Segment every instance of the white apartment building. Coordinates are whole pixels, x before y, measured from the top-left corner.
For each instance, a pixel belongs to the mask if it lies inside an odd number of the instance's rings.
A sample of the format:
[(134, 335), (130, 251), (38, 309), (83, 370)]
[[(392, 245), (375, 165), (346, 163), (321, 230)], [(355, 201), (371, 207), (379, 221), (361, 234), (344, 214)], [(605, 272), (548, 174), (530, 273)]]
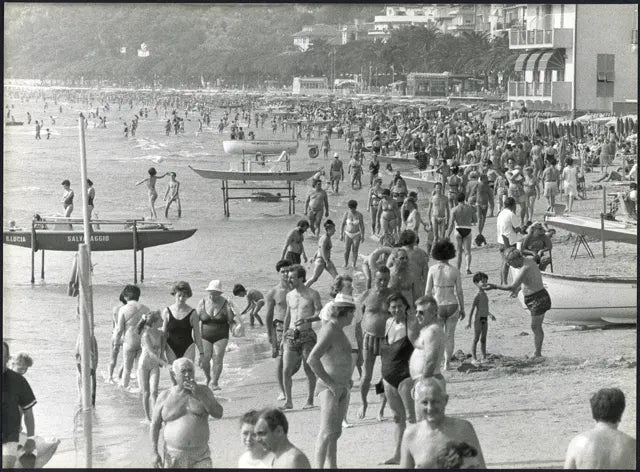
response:
[(510, 49), (521, 51), (515, 64), (516, 80), (510, 81), (508, 87), (508, 98), (514, 105), (522, 101), (531, 108), (547, 108), (578, 113), (590, 111), (622, 113), (637, 112), (637, 29), (638, 15), (637, 4), (545, 4), (528, 4), (522, 22), (516, 27), (510, 29), (509, 35)]

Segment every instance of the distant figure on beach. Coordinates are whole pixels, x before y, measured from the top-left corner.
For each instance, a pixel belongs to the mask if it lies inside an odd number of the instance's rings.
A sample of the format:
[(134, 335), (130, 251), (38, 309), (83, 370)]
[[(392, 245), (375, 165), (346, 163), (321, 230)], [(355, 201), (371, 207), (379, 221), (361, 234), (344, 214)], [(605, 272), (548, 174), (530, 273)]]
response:
[(436, 242), (444, 238), (450, 215), (450, 209), (447, 197), (443, 196), (443, 187), (442, 183), (438, 182), (434, 185), (434, 192), (429, 203), (428, 215), (429, 221), (434, 232)]
[(595, 426), (591, 429), (574, 437), (569, 444), (564, 465), (564, 469), (636, 469), (636, 439), (618, 430), (622, 415), (626, 406), (624, 393), (619, 388), (603, 388), (591, 396), (590, 403), (593, 418), (596, 422)]
[(501, 283), (506, 283), (509, 269), (506, 260), (506, 253), (511, 249), (515, 248), (518, 241), (518, 233), (522, 233), (523, 231), (519, 224), (518, 218), (515, 214), (516, 202), (513, 197), (507, 197), (504, 201), (504, 208), (500, 210), (496, 220), (497, 236), (497, 240), (502, 261), (500, 274), (501, 278)]
[(240, 313), (240, 317), (249, 311), (250, 326), (254, 327), (256, 319), (262, 328), (264, 324), (259, 314), (258, 314), (265, 304), (264, 295), (259, 291), (255, 289), (251, 289), (247, 290), (242, 284), (236, 284), (233, 289), (233, 296), (247, 297), (247, 307)]
[(488, 298), (483, 287), (487, 285), (488, 281), (488, 275), (482, 272), (478, 272), (473, 275), (473, 283), (478, 288), (478, 292), (473, 300), (466, 328), (470, 329), (474, 313), (476, 316), (474, 327), (474, 337), (472, 347), (472, 357), (474, 362), (477, 363), (477, 358), (476, 354), (478, 341), (480, 340), (481, 346), (482, 358), (483, 362), (487, 359), (486, 342), (488, 327), (488, 320), (489, 316), (494, 322), (496, 320), (495, 316), (489, 312), (488, 303)]
[(512, 292), (512, 297), (516, 297), (521, 285), (523, 290), (524, 302), (531, 314), (531, 326), (534, 336), (535, 352), (533, 357), (542, 357), (541, 351), (544, 338), (544, 332), (542, 326), (546, 312), (551, 309), (551, 300), (549, 294), (543, 284), (541, 274), (537, 264), (533, 258), (524, 257), (519, 250), (513, 249), (504, 256), (508, 265), (516, 269), (513, 281), (510, 285), (504, 285), (488, 284), (483, 288), (486, 290), (496, 289)]
[(41, 139), (40, 132), (41, 134), (41, 129), (42, 127), (38, 120), (36, 120), (35, 123), (35, 138), (36, 140), (40, 140)]
[(283, 379), (283, 359), (281, 346), (284, 332), (284, 321), (287, 307), (286, 298), (286, 294), (290, 291), (290, 287), (288, 279), (290, 262), (286, 260), (281, 260), (277, 262), (275, 267), (280, 276), (280, 280), (278, 284), (270, 289), (265, 298), (266, 302), (266, 321), (268, 337), (270, 343), (272, 347), (272, 357), (276, 359), (276, 376), (280, 389), (280, 394), (277, 400), (284, 400), (285, 398)]
[(313, 408), (314, 404), (313, 400), (316, 383), (316, 376), (307, 363), (307, 359), (317, 340), (317, 336), (312, 327), (312, 323), (320, 319), (318, 315), (322, 307), (319, 292), (305, 286), (306, 274), (304, 267), (297, 265), (291, 267), (289, 273), (289, 282), (292, 290), (286, 295), (287, 309), (284, 322), (283, 350), (283, 375), (286, 399), (282, 409), (293, 409), (292, 390), (292, 377), (299, 370), (301, 362), (308, 380), (308, 392), (307, 401), (303, 409)]
[(2, 414), (2, 469), (15, 467), (17, 459), (22, 419), (23, 417), (28, 438), (22, 447), (23, 454), (32, 454), (36, 447), (35, 440), (35, 423), (33, 411), (33, 407), (37, 402), (28, 381), (20, 374), (8, 368), (8, 364), (10, 357), (9, 345), (3, 340), (3, 345)]
[(160, 312), (156, 310), (143, 315), (136, 328), (137, 333), (141, 336), (141, 352), (138, 363), (138, 370), (137, 375), (141, 393), (144, 412), (148, 421), (151, 421), (151, 413), (158, 395), (158, 389), (160, 372), (160, 368), (170, 365), (166, 362), (165, 351), (165, 343), (164, 334), (159, 329), (162, 322)]
[[(165, 210), (165, 218), (168, 218), (168, 214), (170, 207), (172, 203), (176, 202), (178, 207), (178, 217), (181, 217), (182, 212), (181, 207), (181, 203), (179, 193), (180, 186), (180, 182), (176, 180), (176, 172), (169, 172), (170, 179), (163, 201), (167, 201)], [(168, 202), (166, 197), (170, 197), (169, 198)]]
[(358, 202), (355, 200), (348, 200), (347, 205), (348, 209), (345, 213), (342, 220), (340, 234), (340, 240), (345, 242), (344, 258), (345, 262), (343, 266), (347, 269), (351, 252), (353, 252), (353, 267), (356, 268), (358, 256), (359, 247), (364, 238), (365, 232), (364, 216), (357, 210)]
[(297, 225), (288, 235), (283, 248), (281, 259), (289, 261), (292, 264), (301, 264), (301, 257), (304, 258), (305, 264), (308, 260), (305, 253), (303, 244), (304, 238), (303, 234), (310, 226), (310, 222), (304, 219), (298, 221)]
[(313, 189), (306, 196), (304, 208), (304, 214), (308, 217), (312, 234), (319, 236), (323, 214), (327, 218), (329, 215), (329, 207), (328, 196), (326, 192), (322, 187), (322, 182), (320, 179), (312, 180), (311, 185)]
[(344, 332), (344, 328), (352, 323), (356, 307), (352, 296), (339, 293), (334, 300), (330, 318), (321, 328), (317, 342), (308, 357), (308, 363), (320, 381), (320, 390), (318, 394), (320, 402), (320, 427), (316, 444), (316, 451), (317, 467), (337, 469), (337, 443), (342, 431), (342, 422), (346, 415), (349, 399), (348, 391), (351, 387), (352, 383), (351, 379), (352, 369), (351, 343)]
[(284, 413), (277, 409), (267, 409), (262, 411), (255, 427), (255, 432), (257, 439), (266, 449), (275, 455), (271, 464), (271, 468), (278, 469), (310, 469), (311, 465), (306, 455), (289, 441), (288, 436), (288, 422)]
[(465, 442), (474, 448), (478, 453), (476, 468), (485, 468), (484, 457), (475, 430), (469, 421), (445, 415), (445, 410), (449, 398), (446, 392), (445, 381), (432, 377), (417, 380), (413, 391), (416, 404), (416, 410), (420, 410), (423, 418), (414, 425), (408, 425), (402, 440), (400, 467), (405, 469), (422, 468), (437, 468), (438, 458), (442, 450), (447, 447), (449, 441)]
[(156, 189), (156, 182), (157, 180), (165, 177), (168, 173), (158, 176), (155, 168), (153, 167), (148, 169), (149, 177), (146, 178), (140, 181), (135, 184), (137, 186), (146, 183), (148, 191), (149, 204), (152, 218), (157, 220), (157, 214), (155, 208), (155, 202), (158, 196)]
[(74, 194), (73, 190), (70, 187), (70, 182), (68, 179), (64, 179), (61, 184), (64, 189), (62, 200), (64, 211), (64, 217), (70, 217), (72, 212), (73, 212), (74, 206), (73, 204)]
[(126, 285), (122, 293), (122, 295), (127, 304), (123, 306), (118, 311), (117, 329), (114, 344), (116, 345), (122, 342), (123, 352), (123, 372), (121, 385), (124, 389), (128, 388), (132, 369), (135, 358), (139, 356), (141, 349), (141, 339), (136, 329), (143, 315), (149, 312), (149, 308), (139, 302), (140, 294), (140, 289), (134, 285)]
[(89, 179), (86, 180), (88, 188), (87, 191), (88, 197), (88, 201), (89, 219), (91, 219), (92, 213), (94, 209), (95, 189), (93, 186), (93, 182)]
[(457, 267), (460, 271), (462, 263), (462, 253), (465, 252), (466, 264), (466, 270), (467, 274), (471, 274), (470, 266), (472, 257), (471, 251), (472, 233), (472, 226), (475, 214), (474, 208), (466, 202), (466, 198), (464, 192), (459, 192), (455, 198), (457, 204), (451, 212), (447, 231), (445, 239), (449, 239), (455, 227), (456, 232), (455, 237), (457, 257)]
[(344, 170), (343, 163), (340, 159), (337, 152), (333, 154), (334, 159), (331, 163), (330, 168), (330, 176), (331, 186), (334, 194), (337, 194), (339, 190), (339, 186), (340, 182), (344, 180)]
[(337, 277), (338, 273), (334, 263), (331, 259), (331, 253), (332, 245), (331, 238), (335, 233), (336, 229), (333, 220), (327, 219), (324, 224), (325, 234), (320, 237), (318, 241), (318, 249), (313, 259), (314, 265), (314, 270), (312, 278), (307, 281), (305, 285), (309, 287), (318, 280), (321, 274), (326, 270), (333, 278)]
[(240, 421), (240, 435), (242, 443), (246, 450), (240, 457), (238, 461), (238, 468), (270, 468), (274, 458), (273, 453), (267, 451), (263, 445), (257, 440), (257, 436), (255, 432), (255, 427), (260, 414), (257, 410), (250, 410), (241, 416)]
[(387, 298), (391, 292), (388, 287), (390, 278), (390, 270), (385, 266), (381, 266), (375, 272), (372, 288), (363, 293), (360, 303), (363, 315), (361, 325), (363, 336), (363, 356), (364, 370), (360, 386), (362, 405), (358, 413), (359, 419), (363, 419), (366, 415), (368, 404), (367, 397), (371, 383), (376, 357), (380, 356), (381, 344), (385, 338), (385, 332), (386, 322), (389, 317)]
[[(223, 416), (223, 408), (215, 398), (213, 392), (208, 388), (195, 382), (195, 370), (193, 362), (185, 357), (173, 361), (172, 370), (177, 384), (161, 392), (154, 407), (151, 423), (151, 438), (154, 457), (153, 466), (157, 468), (212, 468), (212, 464), (209, 446), (209, 416), (218, 419)], [(162, 457), (158, 449), (158, 442), (161, 428), (163, 431), (163, 450)]]

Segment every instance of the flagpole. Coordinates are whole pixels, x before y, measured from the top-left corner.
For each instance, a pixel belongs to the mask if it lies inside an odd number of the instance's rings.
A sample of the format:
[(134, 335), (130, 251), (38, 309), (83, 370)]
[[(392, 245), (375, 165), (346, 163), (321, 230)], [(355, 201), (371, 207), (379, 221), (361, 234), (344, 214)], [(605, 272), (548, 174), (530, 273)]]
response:
[(85, 137), (85, 119), (81, 112), (79, 118), (81, 178), (84, 234), (84, 244), (79, 244), (78, 251), (79, 307), (81, 337), (82, 400), (83, 420), (83, 430), (85, 438), (85, 468), (92, 468), (92, 386), (90, 377), (92, 356), (92, 342), (94, 338), (93, 321), (93, 309), (91, 275), (91, 262), (90, 241), (91, 227), (89, 218)]

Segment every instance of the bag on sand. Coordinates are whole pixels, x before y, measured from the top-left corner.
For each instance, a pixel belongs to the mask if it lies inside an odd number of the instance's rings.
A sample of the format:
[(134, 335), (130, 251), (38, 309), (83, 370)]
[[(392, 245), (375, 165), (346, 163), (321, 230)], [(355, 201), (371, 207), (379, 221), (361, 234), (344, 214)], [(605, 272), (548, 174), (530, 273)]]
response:
[(478, 234), (475, 238), (475, 242), (476, 246), (480, 247), (480, 246), (488, 244), (487, 243), (485, 238), (482, 234)]

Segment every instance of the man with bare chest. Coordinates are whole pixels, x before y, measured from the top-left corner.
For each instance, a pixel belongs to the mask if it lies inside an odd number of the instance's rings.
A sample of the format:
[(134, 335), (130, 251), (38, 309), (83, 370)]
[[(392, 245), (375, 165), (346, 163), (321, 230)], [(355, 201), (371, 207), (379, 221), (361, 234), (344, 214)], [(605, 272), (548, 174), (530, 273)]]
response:
[(325, 217), (329, 217), (329, 209), (328, 196), (326, 192), (322, 187), (322, 180), (316, 180), (312, 182), (313, 191), (312, 189), (306, 197), (304, 210), (309, 220), (311, 232), (315, 235), (319, 235), (321, 228), (323, 213)]
[[(181, 358), (174, 361), (172, 367), (177, 384), (159, 395), (154, 407), (151, 424), (151, 439), (155, 458), (154, 467), (173, 468), (211, 468), (212, 464), (208, 442), (209, 438), (209, 416), (219, 419), (223, 413), (223, 408), (216, 400), (212, 392), (207, 386), (198, 384), (194, 381), (195, 371), (194, 366), (189, 358)], [(159, 434), (163, 427), (164, 453), (162, 458), (158, 450)]]
[(437, 459), (440, 451), (447, 447), (449, 441), (464, 442), (476, 449), (478, 454), (476, 468), (485, 468), (484, 457), (475, 431), (470, 422), (462, 419), (446, 416), (445, 411), (448, 399), (444, 382), (434, 377), (418, 379), (414, 387), (414, 393), (416, 410), (421, 410), (423, 419), (412, 425), (408, 425), (402, 439), (400, 468), (407, 469), (437, 468)]
[(390, 279), (390, 270), (384, 266), (377, 269), (374, 279), (373, 288), (364, 292), (361, 299), (363, 317), (361, 323), (363, 335), (363, 352), (364, 370), (360, 387), (362, 406), (358, 414), (360, 419), (365, 417), (368, 404), (367, 397), (371, 382), (376, 358), (380, 353), (381, 344), (385, 337), (386, 321), (390, 315), (388, 311), (387, 298), (392, 292), (388, 287)]
[(413, 311), (413, 300), (414, 286), (418, 282), (413, 278), (409, 268), (409, 259), (407, 251), (403, 248), (398, 248), (395, 253), (394, 261), (392, 266), (390, 269), (390, 278), (388, 287), (391, 292), (401, 292), (405, 297), (409, 304), (409, 310)]
[[(408, 256), (408, 266), (409, 278), (412, 284), (412, 297), (407, 300), (416, 300), (423, 295), (425, 290), (428, 271), (428, 266), (429, 256), (425, 251), (417, 246), (417, 234), (412, 230), (404, 230), (400, 234), (398, 243)], [(395, 265), (396, 258), (399, 253), (397, 249), (389, 258), (386, 265), (391, 268)], [(392, 270), (390, 288), (394, 287), (394, 275)]]
[(313, 408), (313, 397), (317, 378), (307, 363), (307, 359), (317, 340), (316, 334), (312, 327), (312, 322), (320, 320), (319, 313), (322, 307), (319, 292), (305, 286), (306, 272), (302, 266), (297, 265), (290, 268), (289, 275), (289, 282), (291, 290), (286, 296), (287, 306), (284, 323), (283, 350), (283, 379), (286, 399), (282, 409), (292, 409), (292, 377), (299, 369), (302, 362), (308, 381), (309, 388), (307, 404), (302, 408)]

